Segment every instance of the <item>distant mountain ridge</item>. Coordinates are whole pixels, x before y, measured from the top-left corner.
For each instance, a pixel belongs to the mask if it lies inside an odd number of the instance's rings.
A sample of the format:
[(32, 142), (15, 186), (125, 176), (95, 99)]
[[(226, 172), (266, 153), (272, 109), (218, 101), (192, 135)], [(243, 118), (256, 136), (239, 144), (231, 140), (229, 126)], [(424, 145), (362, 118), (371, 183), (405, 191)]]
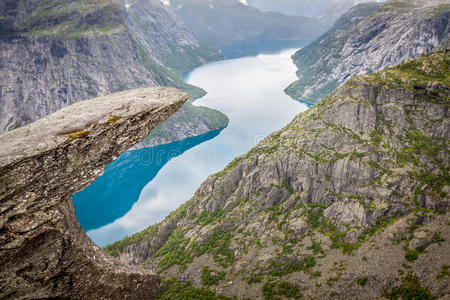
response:
[[(31, 122), (78, 101), (113, 92), (145, 86), (168, 85), (195, 90), (181, 81), (181, 73), (212, 59), (214, 52), (201, 50), (198, 42), (177, 16), (168, 12), (158, 0), (142, 1), (134, 1), (139, 10), (132, 9), (120, 2), (107, 0), (85, 1), (35, 1), (31, 3), (22, 0), (1, 2), (0, 9), (3, 35), (0, 44), (0, 81), (2, 87), (0, 91), (0, 131), (10, 130)], [(186, 110), (197, 115), (201, 112), (188, 103), (181, 110), (180, 115)], [(213, 130), (226, 126), (228, 119), (221, 117), (221, 121), (206, 130)], [(211, 110), (210, 116), (217, 117), (221, 115), (219, 112)]]
[(297, 73), (299, 80), (288, 87), (285, 92), (293, 98), (315, 103), (328, 95), (353, 76), (361, 74), (367, 74), (423, 55), (437, 49), (450, 40), (450, 2), (439, 0), (419, 0), (413, 1), (393, 0), (379, 7), (382, 4), (361, 4), (354, 7), (337, 21), (334, 27), (311, 44), (297, 52), (293, 57), (295, 63), (299, 69)]
[(387, 1), (385, 0), (337, 0), (330, 6), (318, 15), (317, 18), (318, 19), (331, 26), (343, 15), (349, 11), (353, 7), (359, 4), (371, 2), (381, 3)]
[(263, 12), (253, 7), (247, 6), (236, 0), (170, 0), (167, 3), (171, 10), (180, 17), (201, 43), (223, 47), (239, 41), (251, 39), (290, 39), (312, 39), (325, 32), (328, 27), (318, 20), (311, 18), (299, 16), (287, 16), (280, 13), (272, 12)]
[(313, 1), (307, 0), (280, 0), (276, 1), (268, 0), (246, 0), (241, 2), (245, 4), (262, 10), (263, 11), (277, 11), (289, 15), (304, 16), (316, 18), (331, 26), (337, 19), (345, 13), (353, 6), (361, 3), (370, 2), (383, 2), (386, 0), (317, 0)]
[[(217, 5), (225, 9), (223, 15), (214, 8), (211, 14), (216, 21), (232, 24), (231, 28), (220, 31), (221, 23), (212, 22), (213, 27), (204, 31), (203, 18), (198, 14), (212, 9), (203, 1), (184, 0), (186, 7), (198, 5), (199, 10), (194, 10), (193, 15), (201, 23), (197, 26), (178, 16), (180, 3), (170, 7), (170, 1), (150, 0), (128, 0), (60, 1), (40, 0), (31, 2), (23, 0), (5, 0), (0, 3), (0, 80), (0, 132), (10, 130), (25, 125), (75, 102), (101, 95), (134, 88), (161, 85), (175, 86), (191, 93), (193, 97), (171, 118), (159, 126), (140, 146), (166, 143), (226, 127), (229, 118), (216, 110), (196, 107), (191, 104), (192, 100), (203, 95), (205, 91), (181, 82), (181, 74), (207, 62), (218, 59), (218, 49), (223, 45), (254, 37), (272, 38), (280, 34), (282, 39), (315, 38), (327, 28), (315, 20), (260, 13), (257, 9), (247, 7), (234, 0), (218, 1)], [(241, 16), (248, 18), (252, 27), (241, 26)]]

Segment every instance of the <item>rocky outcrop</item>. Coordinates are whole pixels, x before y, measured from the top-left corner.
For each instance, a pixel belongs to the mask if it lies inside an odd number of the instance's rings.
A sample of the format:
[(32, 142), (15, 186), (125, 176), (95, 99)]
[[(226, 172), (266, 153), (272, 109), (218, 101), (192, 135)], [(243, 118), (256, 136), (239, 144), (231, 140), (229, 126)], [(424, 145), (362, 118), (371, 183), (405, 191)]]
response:
[[(368, 76), (361, 76), (351, 79), (333, 94), (297, 117), (289, 125), (268, 137), (248, 153), (232, 162), (226, 169), (208, 178), (189, 201), (159, 224), (107, 247), (107, 251), (129, 265), (139, 265), (156, 271), (166, 278), (176, 277), (183, 282), (188, 281), (197, 288), (211, 287), (214, 292), (228, 296), (259, 299), (275, 296), (284, 296), (326, 299), (374, 299), (414, 294), (419, 300), (450, 293), (447, 266), (450, 259), (450, 216), (449, 145), (450, 53), (448, 49)], [(185, 285), (179, 286), (173, 281), (167, 281), (165, 293), (167, 299), (181, 297), (180, 290), (193, 288)]]
[(159, 287), (159, 278), (150, 271), (124, 266), (92, 243), (76, 220), (71, 196), (85, 188), (101, 175), (107, 165), (122, 152), (128, 149), (146, 136), (148, 132), (176, 111), (187, 99), (189, 95), (172, 88), (155, 88), (128, 91), (80, 102), (65, 108), (36, 122), (0, 136), (0, 299), (68, 298), (73, 299), (154, 299)]
[(295, 63), (299, 69), (297, 73), (299, 80), (288, 87), (285, 92), (292, 97), (311, 103), (315, 103), (330, 94), (339, 86), (355, 75), (368, 74), (403, 62), (409, 59), (417, 58), (431, 51), (435, 51), (449, 40), (450, 32), (450, 7), (448, 1), (438, 0), (418, 0), (414, 1), (398, 0), (391, 0), (380, 8), (378, 3), (364, 4), (356, 6), (335, 23), (333, 28), (310, 45), (297, 52), (293, 57)]
[[(132, 1), (101, 0), (90, 3), (83, 1), (35, 1), (31, 2), (22, 1), (5, 1), (0, 4), (0, 27), (3, 32), (0, 39), (0, 132), (14, 129), (39, 119), (62, 108), (84, 99), (139, 87), (164, 86), (174, 86), (190, 92), (194, 88), (181, 81), (181, 74), (214, 58), (214, 50), (202, 50), (198, 42), (177, 16), (166, 9), (159, 0), (144, 1), (140, 0)], [(179, 121), (193, 115), (198, 122), (192, 121), (188, 124), (173, 124), (170, 119), (167, 126), (179, 129), (179, 136), (190, 136), (196, 133), (202, 134), (218, 128), (203, 125), (215, 123), (211, 116), (221, 113), (210, 109), (193, 107), (187, 104), (188, 108), (179, 110), (176, 114)], [(221, 114), (222, 119), (221, 128), (228, 124), (225, 116)], [(170, 141), (166, 134), (155, 139)]]

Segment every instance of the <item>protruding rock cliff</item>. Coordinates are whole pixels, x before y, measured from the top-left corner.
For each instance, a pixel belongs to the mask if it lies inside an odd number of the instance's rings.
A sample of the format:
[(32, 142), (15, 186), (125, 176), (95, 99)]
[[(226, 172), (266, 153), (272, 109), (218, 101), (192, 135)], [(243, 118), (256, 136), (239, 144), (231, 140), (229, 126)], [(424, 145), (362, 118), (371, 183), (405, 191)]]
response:
[[(134, 88), (162, 85), (179, 87), (189, 91), (195, 89), (181, 82), (181, 74), (213, 58), (214, 50), (202, 49), (195, 38), (180, 19), (157, 0), (118, 1), (114, 0), (77, 1), (33, 1), (13, 0), (0, 3), (0, 106), (0, 132), (11, 130), (34, 121), (69, 105), (84, 99)], [(200, 134), (226, 126), (228, 121), (224, 115), (214, 110), (194, 107), (188, 103), (177, 114), (176, 121), (195, 116), (189, 124), (173, 124), (170, 120), (167, 126), (178, 127), (180, 136), (199, 133)], [(155, 141), (171, 141), (163, 132)], [(210, 116), (220, 116), (214, 120)]]
[(189, 95), (172, 88), (154, 88), (128, 91), (80, 102), (65, 108), (36, 122), (0, 136), (0, 298), (7, 299), (68, 298), (73, 299), (153, 299), (159, 288), (159, 278), (151, 272), (122, 265), (92, 243), (76, 220), (71, 196), (83, 189), (101, 175), (106, 165), (123, 152), (141, 140), (155, 127), (176, 111), (187, 99)]
[(339, 86), (355, 75), (368, 74), (403, 62), (409, 59), (417, 58), (431, 51), (435, 51), (450, 38), (450, 3), (445, 0), (391, 0), (380, 8), (378, 3), (363, 4), (356, 6), (337, 21), (333, 28), (314, 42), (296, 53), (293, 57), (295, 63), (299, 69), (297, 73), (299, 80), (288, 87), (286, 93), (296, 99), (314, 103), (327, 96)]
[[(269, 136), (247, 154), (234, 160), (225, 170), (208, 178), (201, 186), (192, 199), (157, 225), (107, 247), (107, 251), (131, 265), (139, 265), (156, 271), (166, 278), (174, 277), (191, 283), (196, 287), (210, 287), (214, 292), (231, 296), (272, 299), (279, 296), (325, 299), (377, 299), (383, 296), (392, 298), (414, 296), (419, 300), (449, 294), (450, 236), (450, 176), (450, 121), (448, 115), (450, 96), (450, 53), (448, 49), (368, 76), (356, 77), (306, 112), (299, 115), (285, 128)], [(175, 299), (187, 293), (206, 292), (169, 280), (162, 299)]]

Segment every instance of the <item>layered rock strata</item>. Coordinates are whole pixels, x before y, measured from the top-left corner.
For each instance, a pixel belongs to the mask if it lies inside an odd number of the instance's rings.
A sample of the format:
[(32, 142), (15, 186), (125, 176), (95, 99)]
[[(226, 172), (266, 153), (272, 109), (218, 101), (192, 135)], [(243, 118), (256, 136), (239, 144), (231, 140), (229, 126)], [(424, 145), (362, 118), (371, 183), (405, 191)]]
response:
[(159, 287), (159, 278), (151, 271), (125, 266), (105, 253), (88, 238), (76, 219), (71, 196), (85, 188), (103, 173), (105, 166), (123, 152), (141, 140), (155, 127), (175, 112), (190, 96), (173, 88), (153, 88), (128, 91), (80, 102), (65, 108), (36, 122), (0, 135), (0, 299), (69, 298), (74, 299), (153, 299)]

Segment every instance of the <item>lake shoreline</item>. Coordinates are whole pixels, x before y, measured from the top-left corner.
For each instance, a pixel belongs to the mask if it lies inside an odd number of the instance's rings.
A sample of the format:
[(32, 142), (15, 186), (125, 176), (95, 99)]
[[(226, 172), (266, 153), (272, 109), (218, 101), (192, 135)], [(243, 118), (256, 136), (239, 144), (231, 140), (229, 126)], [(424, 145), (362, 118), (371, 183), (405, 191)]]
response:
[[(102, 246), (138, 232), (158, 222), (190, 198), (203, 181), (210, 175), (218, 172), (236, 157), (246, 153), (269, 134), (285, 126), (299, 113), (309, 108), (306, 104), (294, 100), (284, 93), (284, 87), (295, 78), (295, 66), (290, 57), (297, 49), (283, 49), (277, 54), (262, 54), (234, 59), (230, 59), (212, 62), (194, 70), (186, 76), (186, 83), (203, 87), (209, 93), (195, 101), (194, 105), (218, 110), (229, 116), (230, 121), (228, 126), (218, 131), (211, 139), (197, 140), (198, 144), (185, 144), (191, 142), (190, 138), (183, 140), (153, 147), (127, 151), (125, 156), (137, 156), (147, 153), (154, 148), (161, 150), (155, 157), (159, 160), (157, 164), (151, 166), (139, 163), (139, 159), (129, 162), (124, 161), (116, 163), (120, 168), (107, 168), (105, 174), (84, 191), (74, 196), (74, 205), (81, 224), (93, 241)], [(98, 211), (104, 211), (108, 219), (89, 221), (98, 215)], [(133, 183), (134, 177), (143, 179), (137, 184)], [(253, 83), (247, 82), (251, 78)]]

